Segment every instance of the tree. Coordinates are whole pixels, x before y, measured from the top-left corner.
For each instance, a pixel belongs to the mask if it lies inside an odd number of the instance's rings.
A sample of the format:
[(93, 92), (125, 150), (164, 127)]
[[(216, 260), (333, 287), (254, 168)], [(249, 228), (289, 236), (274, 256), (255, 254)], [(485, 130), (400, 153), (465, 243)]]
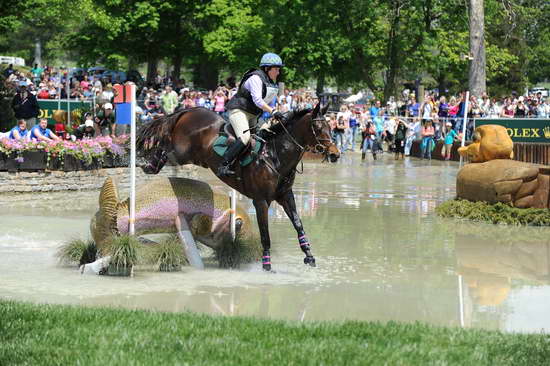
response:
[(469, 76), (469, 89), (472, 95), (480, 96), (486, 92), (486, 62), (484, 38), (484, 0), (470, 0), (470, 15), (469, 19), (470, 27), (470, 52), (472, 59), (470, 63)]

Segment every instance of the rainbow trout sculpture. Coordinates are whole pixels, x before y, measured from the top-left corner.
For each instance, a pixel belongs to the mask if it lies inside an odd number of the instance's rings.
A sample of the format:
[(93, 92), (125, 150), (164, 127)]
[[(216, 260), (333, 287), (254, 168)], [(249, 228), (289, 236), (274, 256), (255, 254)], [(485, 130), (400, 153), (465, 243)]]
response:
[[(216, 190), (206, 183), (186, 178), (158, 178), (136, 189), (135, 236), (157, 233), (178, 233), (189, 260), (193, 266), (193, 253), (188, 252), (189, 248), (196, 250), (194, 239), (213, 249), (217, 254), (231, 251), (223, 247), (234, 246), (230, 223), (232, 211), (230, 204), (230, 197), (224, 192)], [(127, 234), (129, 230), (129, 198), (119, 202), (116, 185), (111, 178), (107, 178), (99, 195), (99, 210), (92, 219), (90, 229), (99, 254), (112, 236)], [(253, 229), (249, 217), (243, 207), (236, 205), (236, 235), (241, 239), (240, 244), (248, 246), (244, 251), (243, 261), (259, 260), (261, 253), (260, 239)], [(96, 273), (102, 268), (108, 265), (108, 260), (101, 259), (88, 265), (90, 271)], [(198, 256), (195, 267), (201, 267), (203, 262)]]

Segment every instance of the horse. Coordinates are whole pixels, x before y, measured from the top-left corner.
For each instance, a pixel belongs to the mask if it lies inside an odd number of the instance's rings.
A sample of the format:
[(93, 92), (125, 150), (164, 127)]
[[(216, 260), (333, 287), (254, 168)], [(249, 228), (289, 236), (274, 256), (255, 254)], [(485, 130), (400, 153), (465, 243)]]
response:
[[(304, 264), (315, 267), (316, 263), (311, 251), (311, 247), (296, 208), (294, 194), (292, 189), (298, 165), (306, 151), (325, 155), (323, 161), (328, 160), (335, 162), (341, 154), (331, 139), (330, 127), (324, 116), (328, 108), (327, 104), (323, 109), (318, 103), (313, 110), (307, 109), (288, 113), (286, 120), (275, 124), (270, 129), (275, 135), (264, 140), (256, 135), (251, 136), (251, 144), (255, 140), (263, 140), (263, 145), (255, 160), (246, 166), (240, 166), (239, 161), (235, 162), (235, 176), (219, 177), (222, 181), (252, 200), (255, 207), (261, 242), (263, 248), (262, 267), (265, 271), (271, 271), (270, 239), (268, 223), (268, 210), (273, 200), (281, 205), (292, 223), (297, 233), (299, 246), (305, 255)], [(140, 155), (148, 164), (140, 166), (146, 174), (157, 174), (169, 159), (180, 165), (191, 164), (211, 169), (216, 174), (223, 158), (214, 152), (213, 145), (225, 123), (224, 119), (216, 113), (205, 108), (197, 107), (182, 110), (147, 123), (139, 130), (137, 138), (137, 149)]]

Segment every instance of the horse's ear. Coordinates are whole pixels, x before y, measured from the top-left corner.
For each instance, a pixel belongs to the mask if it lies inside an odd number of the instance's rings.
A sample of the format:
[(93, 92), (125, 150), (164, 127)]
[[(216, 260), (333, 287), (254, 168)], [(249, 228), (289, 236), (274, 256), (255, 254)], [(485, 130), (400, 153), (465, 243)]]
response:
[(321, 103), (319, 102), (315, 107), (313, 111), (312, 110), (312, 114), (313, 118), (317, 118), (319, 116), (320, 108)]
[(330, 100), (325, 106), (321, 108), (321, 116), (327, 115), (326, 114), (326, 113), (329, 107), (330, 103)]

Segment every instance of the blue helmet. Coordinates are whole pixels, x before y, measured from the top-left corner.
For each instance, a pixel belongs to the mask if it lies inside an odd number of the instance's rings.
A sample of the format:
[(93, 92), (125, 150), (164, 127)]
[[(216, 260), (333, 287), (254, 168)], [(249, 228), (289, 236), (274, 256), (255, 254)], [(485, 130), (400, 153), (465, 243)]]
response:
[(259, 67), (260, 66), (261, 67), (267, 66), (267, 67), (271, 66), (282, 67), (284, 66), (281, 57), (274, 53), (267, 53), (262, 56)]

